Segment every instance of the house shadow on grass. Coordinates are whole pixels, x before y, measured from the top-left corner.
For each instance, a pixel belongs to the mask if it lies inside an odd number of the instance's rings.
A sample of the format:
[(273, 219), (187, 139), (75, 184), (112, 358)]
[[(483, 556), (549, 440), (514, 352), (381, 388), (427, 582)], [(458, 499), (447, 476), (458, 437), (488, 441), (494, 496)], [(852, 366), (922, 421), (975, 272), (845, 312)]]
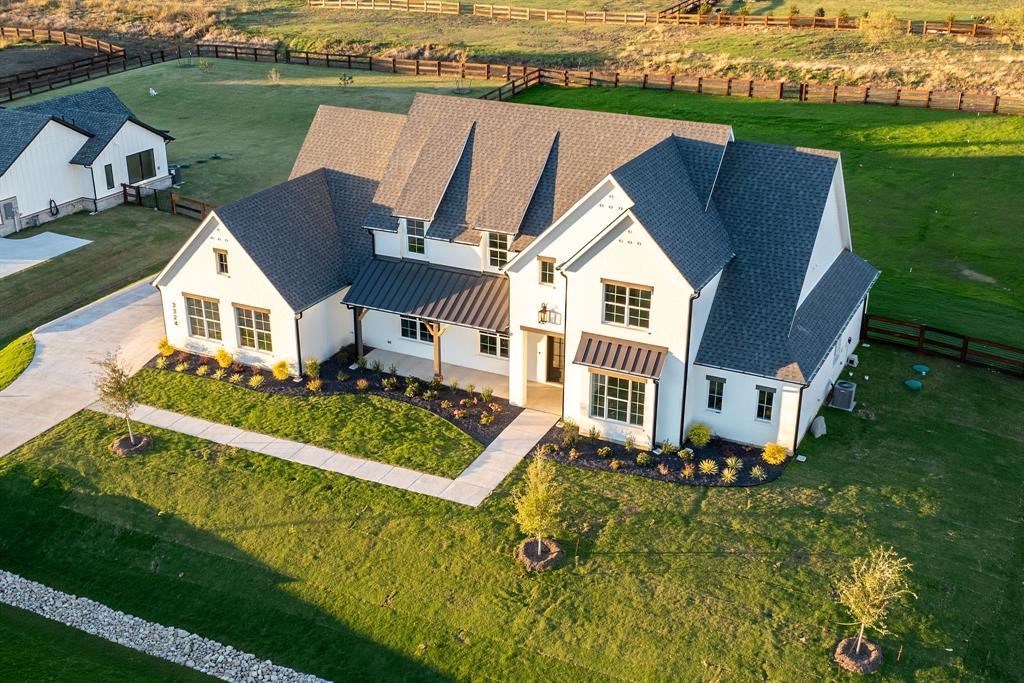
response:
[[(443, 674), (351, 629), (336, 618), (292, 593), (287, 586), (293, 579), (220, 538), (130, 497), (105, 495), (85, 488), (79, 474), (67, 468), (43, 468), (20, 462), (6, 469), (0, 480), (0, 567), (57, 589), (82, 596), (145, 619), (196, 633), (299, 671), (338, 681), (371, 680), (433, 681), (448, 680)], [(377, 622), (399, 616), (384, 609)], [(79, 507), (103, 513), (92, 515), (79, 511)]]

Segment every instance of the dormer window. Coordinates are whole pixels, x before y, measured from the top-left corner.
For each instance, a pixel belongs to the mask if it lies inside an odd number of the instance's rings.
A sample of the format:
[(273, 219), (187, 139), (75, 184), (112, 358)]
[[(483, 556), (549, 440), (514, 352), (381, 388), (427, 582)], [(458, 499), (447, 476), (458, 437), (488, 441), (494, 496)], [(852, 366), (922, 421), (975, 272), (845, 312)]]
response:
[(406, 223), (407, 243), (407, 249), (410, 254), (425, 254), (425, 224), (422, 220), (407, 219)]
[(508, 261), (508, 253), (510, 242), (510, 236), (499, 233), (489, 233), (488, 240), (488, 258), (490, 266), (500, 268), (506, 265)]

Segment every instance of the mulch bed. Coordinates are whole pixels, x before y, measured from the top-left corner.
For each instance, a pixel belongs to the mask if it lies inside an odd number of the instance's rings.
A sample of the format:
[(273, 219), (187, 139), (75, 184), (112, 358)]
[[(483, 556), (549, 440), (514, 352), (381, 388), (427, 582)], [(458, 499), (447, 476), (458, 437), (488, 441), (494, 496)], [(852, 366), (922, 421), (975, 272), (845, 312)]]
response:
[[(748, 487), (768, 483), (779, 477), (792, 458), (792, 454), (781, 465), (771, 465), (763, 461), (760, 448), (736, 443), (715, 437), (707, 446), (699, 447), (687, 442), (687, 447), (694, 451), (692, 458), (684, 458), (681, 453), (669, 455), (635, 450), (631, 453), (627, 452), (624, 445), (599, 439), (591, 440), (585, 435), (581, 435), (574, 447), (564, 443), (564, 428), (557, 424), (541, 439), (540, 444), (551, 444), (557, 448), (547, 456), (560, 463), (579, 468), (639, 476), (677, 484), (696, 486), (733, 486)], [(726, 467), (726, 458), (731, 456), (739, 458), (744, 465), (738, 470), (736, 482), (728, 483), (721, 480), (721, 473)], [(702, 460), (712, 460), (718, 465), (718, 474), (706, 475), (700, 473), (698, 466)], [(750, 474), (754, 465), (760, 465), (766, 475), (764, 479), (756, 479)], [(639, 453), (646, 453), (652, 462), (644, 466), (636, 463)], [(692, 478), (685, 477), (682, 473), (686, 464), (692, 464), (694, 471)], [(609, 448), (611, 452), (606, 456), (598, 455), (598, 449)], [(613, 460), (619, 463), (618, 470), (613, 467)], [(570, 457), (573, 449), (577, 452), (575, 457)], [(664, 474), (659, 465), (665, 465)]]
[[(426, 410), (448, 421), (485, 446), (489, 444), (522, 412), (522, 408), (511, 405), (506, 399), (493, 396), (485, 403), (479, 392), (486, 387), (476, 387), (472, 396), (462, 387), (453, 392), (448, 385), (442, 385), (437, 389), (438, 397), (430, 399), (424, 398), (422, 393), (429, 389), (428, 383), (417, 379), (419, 389), (414, 396), (406, 396), (407, 378), (397, 375), (397, 388), (390, 391), (384, 389), (381, 384), (382, 380), (391, 376), (385, 367), (379, 374), (371, 369), (350, 369), (355, 355), (352, 347), (347, 347), (321, 365), (320, 377), (322, 382), (321, 390), (315, 393), (306, 387), (307, 378), (298, 383), (292, 379), (276, 380), (269, 370), (253, 368), (236, 363), (226, 371), (222, 380), (211, 376), (219, 367), (214, 358), (183, 352), (176, 352), (167, 358), (163, 371), (174, 372), (175, 365), (184, 362), (189, 366), (183, 372), (194, 376), (199, 364), (208, 366), (209, 370), (202, 378), (227, 383), (232, 374), (239, 373), (244, 376), (235, 386), (263, 393), (307, 397), (321, 395), (356, 394), (373, 395), (403, 402)], [(263, 384), (255, 388), (249, 386), (247, 382), (255, 373), (264, 376)], [(484, 412), (494, 417), (490, 424), (480, 424), (481, 416)], [(157, 365), (159, 355), (147, 362), (146, 367), (161, 370)], [(358, 389), (357, 382), (361, 379), (367, 380), (368, 386), (365, 390)], [(456, 413), (457, 409), (466, 412), (460, 418)]]
[(126, 434), (112, 441), (111, 450), (118, 455), (127, 456), (140, 453), (148, 449), (152, 444), (152, 439), (148, 435), (140, 434), (134, 434), (134, 440), (129, 439), (129, 436)]
[(536, 538), (530, 538), (521, 542), (517, 550), (517, 559), (531, 571), (539, 571), (553, 567), (563, 556), (563, 552), (558, 543), (553, 540), (545, 538), (541, 539), (540, 550), (538, 554), (538, 544)]
[(839, 642), (834, 652), (834, 659), (839, 666), (845, 670), (855, 673), (872, 673), (881, 666), (883, 659), (881, 650), (878, 646), (867, 639), (863, 639), (860, 653), (855, 652), (857, 637), (849, 637)]

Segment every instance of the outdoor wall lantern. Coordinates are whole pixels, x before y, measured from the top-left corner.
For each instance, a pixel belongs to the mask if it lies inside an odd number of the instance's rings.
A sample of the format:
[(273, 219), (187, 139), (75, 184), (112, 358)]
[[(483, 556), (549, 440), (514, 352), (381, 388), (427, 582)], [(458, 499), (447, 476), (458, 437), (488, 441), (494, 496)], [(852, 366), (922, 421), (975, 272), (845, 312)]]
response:
[(538, 322), (545, 325), (549, 320), (549, 312), (546, 303), (542, 303), (538, 313)]

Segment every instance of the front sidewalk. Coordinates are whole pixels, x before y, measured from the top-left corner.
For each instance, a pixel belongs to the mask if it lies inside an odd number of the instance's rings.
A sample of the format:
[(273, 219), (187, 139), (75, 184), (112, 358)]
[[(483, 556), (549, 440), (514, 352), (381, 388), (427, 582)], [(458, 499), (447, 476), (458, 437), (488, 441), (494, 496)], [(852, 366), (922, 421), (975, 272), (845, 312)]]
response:
[[(378, 462), (286, 439), (282, 439), (149, 406), (140, 406), (133, 412), (133, 419), (140, 423), (181, 433), (224, 445), (237, 447), (324, 470), (332, 471), (356, 478), (450, 501), (476, 508), (505, 478), (554, 424), (558, 416), (526, 409), (455, 479), (441, 477), (398, 466)], [(110, 413), (100, 402), (88, 407), (99, 412)]]

